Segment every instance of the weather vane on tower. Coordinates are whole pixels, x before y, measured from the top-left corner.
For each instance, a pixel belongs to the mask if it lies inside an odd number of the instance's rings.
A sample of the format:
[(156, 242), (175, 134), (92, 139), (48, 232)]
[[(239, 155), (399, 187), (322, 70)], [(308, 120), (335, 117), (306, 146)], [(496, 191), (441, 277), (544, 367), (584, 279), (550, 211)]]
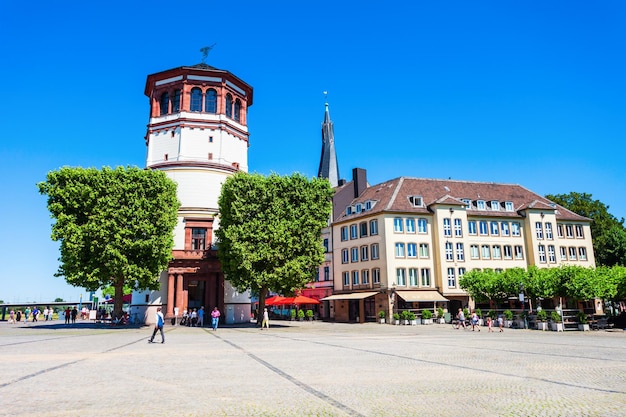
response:
[(206, 46), (200, 49), (200, 52), (202, 52), (202, 59), (201, 63), (205, 65), (205, 61), (208, 56), (209, 52), (213, 49), (216, 44), (215, 42), (214, 44), (210, 46)]

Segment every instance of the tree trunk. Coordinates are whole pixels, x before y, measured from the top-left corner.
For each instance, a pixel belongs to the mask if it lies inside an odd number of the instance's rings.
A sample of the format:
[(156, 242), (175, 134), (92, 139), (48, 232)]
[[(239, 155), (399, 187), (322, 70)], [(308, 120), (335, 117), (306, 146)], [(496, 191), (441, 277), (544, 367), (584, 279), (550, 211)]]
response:
[(261, 326), (262, 324), (264, 308), (265, 308), (265, 302), (268, 291), (267, 288), (262, 288), (259, 293), (259, 306), (256, 319), (257, 319), (257, 326)]
[(112, 317), (119, 319), (122, 315), (123, 298), (124, 282), (123, 278), (115, 280), (114, 287), (115, 291), (114, 300), (114, 308), (112, 313)]

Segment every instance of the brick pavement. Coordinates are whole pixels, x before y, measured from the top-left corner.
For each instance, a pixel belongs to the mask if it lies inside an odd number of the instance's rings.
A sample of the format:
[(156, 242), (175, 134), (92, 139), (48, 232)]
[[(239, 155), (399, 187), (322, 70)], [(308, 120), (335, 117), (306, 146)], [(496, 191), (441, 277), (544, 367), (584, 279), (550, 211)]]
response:
[(14, 416), (364, 416), (622, 416), (626, 407), (626, 335), (623, 331), (575, 332), (562, 333), (516, 330), (494, 333), (454, 330), (448, 325), (417, 326), (359, 325), (316, 322), (273, 322), (269, 331), (247, 326), (220, 328), (216, 333), (206, 328), (166, 327), (166, 343), (147, 344), (151, 328), (115, 328), (78, 324), (72, 327), (45, 324), (13, 327), (5, 322), (0, 323), (0, 416)]

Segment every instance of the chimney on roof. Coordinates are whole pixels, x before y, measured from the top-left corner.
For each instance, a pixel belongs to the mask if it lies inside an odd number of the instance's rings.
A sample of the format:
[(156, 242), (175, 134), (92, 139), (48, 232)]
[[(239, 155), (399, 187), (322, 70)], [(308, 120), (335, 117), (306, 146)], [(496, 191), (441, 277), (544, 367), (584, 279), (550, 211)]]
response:
[(358, 197), (367, 187), (367, 181), (366, 170), (361, 168), (354, 168), (353, 170), (354, 194), (354, 198), (358, 198)]
[(342, 186), (346, 184), (346, 180), (344, 179), (340, 179), (338, 183), (338, 186)]

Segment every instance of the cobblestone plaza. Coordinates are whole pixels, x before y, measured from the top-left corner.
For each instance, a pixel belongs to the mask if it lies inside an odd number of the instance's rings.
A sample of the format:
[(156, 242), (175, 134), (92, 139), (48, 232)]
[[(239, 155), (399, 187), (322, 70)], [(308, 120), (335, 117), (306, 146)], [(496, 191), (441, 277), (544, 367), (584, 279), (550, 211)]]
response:
[(114, 327), (81, 323), (71, 326), (41, 323), (17, 326), (4, 322), (0, 324), (1, 365), (0, 382), (0, 416), (408, 416), (623, 416), (626, 412), (626, 334), (622, 330), (566, 333), (513, 330), (495, 333), (455, 330), (449, 325), (397, 326), (368, 323), (361, 325), (315, 322), (273, 322), (270, 331), (250, 326), (211, 329), (166, 326), (166, 343), (147, 344), (152, 328)]

